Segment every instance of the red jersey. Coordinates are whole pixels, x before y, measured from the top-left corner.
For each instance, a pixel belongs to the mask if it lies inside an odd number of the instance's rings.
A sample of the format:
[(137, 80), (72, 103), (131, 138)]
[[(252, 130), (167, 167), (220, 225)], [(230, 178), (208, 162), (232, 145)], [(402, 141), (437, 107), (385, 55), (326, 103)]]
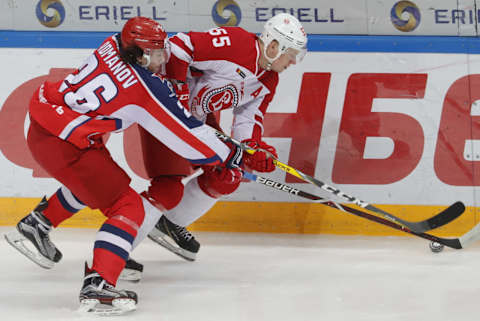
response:
[(30, 106), (30, 116), (51, 133), (81, 148), (86, 148), (98, 141), (98, 137), (109, 132), (122, 131), (134, 123), (138, 124), (175, 152), (194, 163), (201, 164), (218, 164), (227, 158), (230, 149), (216, 137), (213, 129), (205, 125), (186, 111), (178, 101), (169, 81), (137, 65), (126, 64), (120, 57), (117, 35), (106, 39), (102, 45), (89, 56), (81, 67), (58, 83), (44, 83), (33, 96)]

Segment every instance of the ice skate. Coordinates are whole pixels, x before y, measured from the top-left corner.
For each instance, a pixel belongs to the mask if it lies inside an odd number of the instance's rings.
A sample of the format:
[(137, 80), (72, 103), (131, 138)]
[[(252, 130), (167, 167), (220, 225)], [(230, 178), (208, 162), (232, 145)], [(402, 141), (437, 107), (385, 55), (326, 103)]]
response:
[(85, 274), (83, 286), (79, 294), (80, 305), (78, 312), (85, 314), (92, 314), (104, 316), (120, 315), (135, 310), (138, 299), (136, 292), (125, 290), (119, 290), (104, 280), (98, 273), (93, 270), (89, 269), (87, 263), (85, 263)]
[(137, 262), (131, 258), (129, 258), (126, 262), (126, 264), (119, 277), (119, 280), (134, 282), (138, 282), (141, 280), (143, 269), (143, 265)]
[(153, 229), (148, 235), (150, 239), (164, 247), (170, 251), (189, 261), (194, 261), (201, 245), (186, 228), (175, 224), (169, 221), (163, 214)]
[(48, 269), (50, 269), (61, 260), (62, 254), (51, 241), (48, 235), (52, 228), (52, 225), (48, 219), (44, 216), (42, 211), (46, 209), (48, 205), (46, 198), (44, 197), (34, 210), (20, 221), (17, 225), (15, 230), (5, 234), (5, 238), (8, 242), (12, 246), (31, 260), (42, 267)]

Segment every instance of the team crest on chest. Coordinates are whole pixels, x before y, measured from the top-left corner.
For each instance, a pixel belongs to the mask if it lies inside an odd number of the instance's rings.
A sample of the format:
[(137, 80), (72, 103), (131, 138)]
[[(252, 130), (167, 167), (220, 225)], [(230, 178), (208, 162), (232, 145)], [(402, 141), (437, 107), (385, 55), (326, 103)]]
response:
[(210, 89), (207, 87), (202, 88), (199, 92), (195, 98), (201, 107), (204, 112), (208, 113), (224, 109), (232, 108), (237, 106), (239, 101), (239, 94), (237, 89), (233, 84), (229, 84), (219, 88)]

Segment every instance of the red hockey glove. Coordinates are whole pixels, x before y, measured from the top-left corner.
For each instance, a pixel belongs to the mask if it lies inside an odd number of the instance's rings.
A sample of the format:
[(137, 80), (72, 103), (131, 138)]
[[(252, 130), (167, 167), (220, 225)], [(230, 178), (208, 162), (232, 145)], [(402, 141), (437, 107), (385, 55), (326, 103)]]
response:
[(182, 82), (180, 82), (173, 80), (172, 83), (176, 93), (178, 99), (184, 108), (190, 111), (189, 102), (189, 89), (187, 84)]
[(272, 172), (275, 168), (272, 157), (268, 153), (272, 154), (276, 158), (278, 157), (276, 151), (274, 147), (269, 145), (262, 141), (258, 142), (254, 139), (246, 139), (241, 142), (244, 143), (248, 146), (255, 149), (262, 149), (252, 154), (245, 153), (244, 157), (244, 161), (245, 165), (254, 170), (260, 172)]
[(238, 187), (242, 179), (242, 173), (241, 168), (243, 152), (240, 148), (230, 143), (225, 143), (231, 148), (231, 152), (225, 162), (218, 166), (213, 167), (209, 166), (203, 166), (204, 173), (198, 177), (198, 182), (201, 189), (212, 197), (217, 198), (223, 195), (227, 195), (233, 193)]
[(242, 177), (242, 173), (239, 168), (235, 169), (230, 169), (225, 167), (219, 166), (214, 167), (206, 166), (203, 167), (204, 173), (198, 177), (198, 183), (201, 189), (210, 196), (214, 198), (218, 198), (223, 195), (227, 195), (233, 193), (238, 187), (241, 181)]

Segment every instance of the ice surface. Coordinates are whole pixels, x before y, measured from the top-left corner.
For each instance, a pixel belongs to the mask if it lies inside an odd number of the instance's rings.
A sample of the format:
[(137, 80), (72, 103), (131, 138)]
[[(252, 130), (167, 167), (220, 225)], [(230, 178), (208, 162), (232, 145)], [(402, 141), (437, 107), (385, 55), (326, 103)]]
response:
[[(203, 244), (196, 262), (187, 262), (146, 239), (131, 256), (145, 265), (143, 280), (136, 285), (121, 281), (118, 286), (136, 291), (139, 296), (138, 310), (129, 315), (115, 318), (123, 320), (196, 321), (264, 321), (317, 320), (332, 321), (445, 320), (459, 321), (478, 320), (478, 304), (480, 292), (480, 244), (473, 244), (470, 248), (458, 251), (446, 249), (440, 254), (431, 254), (427, 242), (421, 239), (405, 237), (383, 237), (215, 233), (197, 232), (197, 239)], [(53, 231), (52, 239), (64, 254), (63, 260), (52, 270), (44, 270), (28, 260), (7, 244), (3, 237), (0, 241), (0, 320), (89, 320), (94, 318), (76, 314), (84, 260), (90, 258), (96, 230), (87, 229), (63, 229)], [(0, 227), (1, 236), (13, 227)]]

